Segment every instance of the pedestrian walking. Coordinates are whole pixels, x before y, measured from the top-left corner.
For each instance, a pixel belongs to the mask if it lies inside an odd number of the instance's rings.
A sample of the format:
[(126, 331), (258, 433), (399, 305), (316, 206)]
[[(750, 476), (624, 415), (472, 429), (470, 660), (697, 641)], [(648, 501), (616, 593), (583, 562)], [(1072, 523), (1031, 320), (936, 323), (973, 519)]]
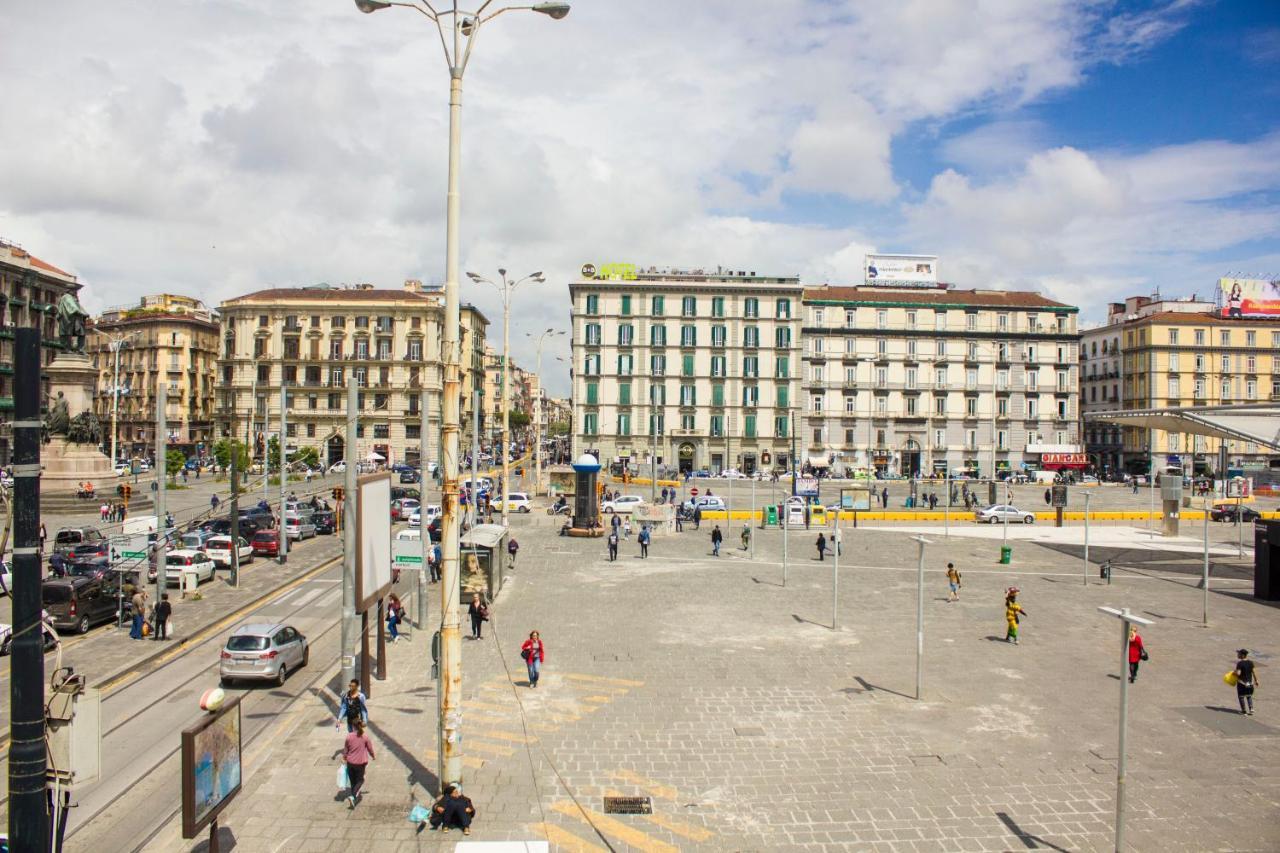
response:
[(1136, 475), (1132, 479), (1132, 493), (1136, 495), (1139, 489), (1139, 484)]
[(836, 524), (831, 539), (832, 545), (835, 552), (838, 556), (843, 556), (842, 549), (843, 534), (839, 522), (839, 511), (837, 511), (837, 515)]
[(749, 523), (746, 523), (743, 528), (740, 536), (741, 542), (741, 550), (747, 551), (750, 547), (750, 540), (751, 532)]
[(810, 503), (807, 500), (804, 505), (804, 519), (805, 529), (809, 531), (811, 524), (812, 508)]
[(621, 519), (617, 513), (613, 513), (610, 520), (610, 527), (614, 533), (620, 535)]
[(216, 514), (218, 510), (219, 504), (219, 498), (216, 494), (212, 494), (210, 500), (211, 512)]
[(616, 561), (618, 553), (619, 539), (616, 530), (611, 530), (607, 538), (608, 557), (609, 561)]
[(49, 559), (50, 569), (52, 574), (57, 577), (64, 577), (67, 573), (67, 566), (65, 558), (60, 554), (56, 552)]
[(430, 582), (434, 584), (440, 581), (441, 577), (441, 549), (439, 543), (432, 544), (429, 558), (431, 577)]
[(155, 606), (154, 610), (156, 639), (161, 640), (168, 639), (168, 623), (172, 613), (172, 607), (167, 593), (163, 593), (160, 600)]
[(360, 722), (363, 726), (368, 724), (369, 716), (366, 697), (359, 688), (359, 682), (353, 678), (349, 683), (348, 688), (341, 698), (335, 722), (335, 730), (345, 721), (348, 733), (355, 731), (355, 724)]
[(475, 816), (475, 808), (470, 799), (462, 795), (455, 784), (451, 783), (445, 787), (443, 795), (432, 807), (429, 822), (432, 829), (447, 832), (453, 828), (460, 828), (464, 836), (469, 836), (471, 823)]
[(517, 556), (520, 546), (517, 540), (513, 537), (511, 537), (508, 542), (507, 548), (509, 559), (509, 567), (514, 569)]
[(354, 809), (360, 798), (366, 775), (367, 765), (376, 758), (371, 741), (365, 731), (366, 726), (364, 720), (356, 719), (353, 723), (353, 730), (348, 733), (344, 741), (343, 758), (346, 768), (350, 794), (347, 798), (349, 809)]
[(700, 524), (702, 517), (702, 510), (700, 506), (699, 506), (694, 509), (693, 517), (695, 524), (695, 531), (700, 529)]
[(1044, 500), (1047, 506), (1051, 504), (1051, 489), (1047, 488), (1044, 493)]
[(130, 633), (130, 639), (144, 639), (143, 627), (147, 605), (147, 592), (140, 587), (133, 595), (131, 599), (132, 613), (132, 621)]
[(882, 506), (887, 509), (888, 505), (889, 495), (887, 487), (883, 487), (881, 496), (882, 500)]
[(824, 561), (827, 541), (823, 532), (819, 532), (816, 543), (820, 561)]
[(1249, 651), (1243, 648), (1237, 651), (1237, 661), (1233, 670), (1228, 676), (1233, 675), (1239, 703), (1242, 714), (1253, 715), (1254, 711), (1253, 697), (1255, 688), (1260, 683), (1255, 668), (1254, 662), (1248, 659)]
[(949, 562), (947, 565), (947, 570), (946, 574), (949, 586), (949, 591), (948, 602), (957, 601), (959, 598), (959, 590), (961, 586), (961, 575), (956, 569), (953, 563)]
[(487, 605), (482, 599), (480, 593), (475, 593), (469, 606), (468, 611), (471, 620), (472, 634), (473, 639), (482, 639), (482, 624), (489, 619), (489, 610)]
[(388, 597), (386, 617), (386, 622), (388, 633), (392, 642), (397, 642), (399, 638), (398, 626), (401, 616), (400, 603), (398, 597), (393, 594)]
[(716, 525), (711, 534), (711, 540), (713, 551), (713, 556), (718, 557), (723, 539), (723, 535), (718, 525)]
[(540, 675), (541, 666), (545, 661), (545, 648), (540, 638), (539, 632), (535, 630), (530, 632), (529, 637), (521, 646), (521, 655), (527, 666), (529, 684), (530, 688), (536, 688)]
[(1017, 599), (1019, 591), (1018, 587), (1009, 587), (1006, 593), (1005, 607), (1006, 611), (1007, 632), (1005, 640), (1014, 644), (1018, 644), (1018, 631), (1020, 619), (1026, 615), (1026, 611), (1018, 604)]
[(100, 507), (100, 520), (105, 523), (108, 520), (109, 506), (104, 500)]
[(1149, 656), (1136, 626), (1131, 624), (1129, 630), (1128, 651), (1129, 673), (1129, 682), (1134, 683), (1138, 674), (1140, 662), (1148, 660)]
[(677, 508), (675, 515), (675, 528), (676, 532), (683, 532), (683, 522), (684, 524), (683, 508)]
[(640, 548), (641, 559), (647, 559), (649, 546), (651, 538), (650, 529), (648, 525), (644, 525), (640, 531), (638, 537)]
[(623, 526), (624, 538), (629, 540), (632, 530), (632, 523), (629, 515), (624, 521)]
[(39, 543), (39, 555), (42, 560), (45, 549), (45, 544), (47, 536), (46, 528), (43, 520), (40, 524), (38, 537)]

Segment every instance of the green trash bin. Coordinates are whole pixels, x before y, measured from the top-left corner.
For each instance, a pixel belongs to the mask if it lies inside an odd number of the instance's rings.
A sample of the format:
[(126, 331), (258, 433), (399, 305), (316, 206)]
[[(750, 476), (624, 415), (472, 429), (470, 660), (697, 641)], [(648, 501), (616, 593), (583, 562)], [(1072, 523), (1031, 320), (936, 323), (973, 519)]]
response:
[(776, 505), (767, 505), (765, 508), (765, 524), (768, 526), (778, 526), (778, 509)]
[(1001, 545), (1001, 554), (999, 562), (1002, 564), (1011, 564), (1012, 546), (1006, 545)]

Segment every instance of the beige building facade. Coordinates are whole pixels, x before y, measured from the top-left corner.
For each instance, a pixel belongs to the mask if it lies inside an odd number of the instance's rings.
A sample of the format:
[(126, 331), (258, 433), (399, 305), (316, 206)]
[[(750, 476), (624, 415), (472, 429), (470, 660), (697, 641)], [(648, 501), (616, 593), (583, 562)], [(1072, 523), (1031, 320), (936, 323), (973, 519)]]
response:
[(95, 409), (110, 447), (113, 421), (120, 459), (140, 454), (151, 455), (155, 446), (157, 382), (167, 382), (166, 413), (168, 443), (192, 455), (213, 440), (216, 370), (220, 327), (216, 315), (199, 300), (181, 295), (163, 294), (144, 297), (137, 305), (109, 309), (95, 319), (86, 349), (99, 372)]
[(659, 465), (682, 471), (736, 469), (748, 472), (788, 465), (792, 451), (791, 412), (799, 386), (798, 334), (802, 288), (798, 278), (765, 276), (745, 271), (638, 268), (620, 264), (600, 271), (589, 265), (569, 286), (572, 310), (572, 455), (596, 453), (602, 464), (648, 465), (654, 456)]
[[(325, 466), (344, 460), (418, 463), (424, 440), (429, 461), (438, 462), (443, 374), (440, 348), (443, 296), (409, 280), (401, 290), (378, 289), (368, 285), (264, 290), (222, 303), (222, 349), (219, 363), (218, 436), (252, 436), (257, 455), (271, 434), (278, 434), (282, 382), (288, 387), (286, 446), (290, 451), (313, 446)], [(482, 353), (486, 319), (470, 306), (462, 308), (463, 386), (464, 419), (469, 412), (468, 391), (478, 380), (476, 350)], [(352, 376), (359, 383), (357, 447), (346, 448), (346, 384)]]
[(1079, 453), (1077, 308), (1028, 292), (959, 289), (937, 285), (908, 287), (877, 285), (808, 287), (804, 292), (803, 357), (803, 396), (798, 414), (803, 464), (838, 474), (875, 472), (892, 476), (991, 476), (1058, 463), (1064, 454)]

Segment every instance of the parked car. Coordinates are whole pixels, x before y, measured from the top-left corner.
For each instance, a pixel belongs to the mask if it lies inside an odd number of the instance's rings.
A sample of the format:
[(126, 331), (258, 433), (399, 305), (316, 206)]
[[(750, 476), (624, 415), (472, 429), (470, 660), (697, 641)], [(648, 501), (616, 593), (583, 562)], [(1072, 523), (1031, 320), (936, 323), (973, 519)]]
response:
[(419, 501), (412, 498), (401, 498), (403, 499), (393, 500), (390, 505), (391, 521), (407, 521), (411, 513), (419, 507)]
[(405, 529), (397, 532), (395, 535), (394, 539), (400, 541), (421, 541), (421, 529)]
[(12, 565), (9, 560), (0, 561), (0, 594), (10, 594), (12, 587)]
[(335, 532), (336, 526), (336, 516), (333, 510), (318, 510), (312, 513), (312, 519), (318, 535), (331, 535)]
[[(506, 497), (506, 503), (508, 508), (508, 512), (514, 511), (516, 512), (527, 513), (531, 512), (531, 502), (527, 493), (517, 492), (511, 492)], [(504, 501), (500, 499), (493, 502), (492, 507), (495, 512), (501, 511)]]
[(399, 471), (399, 482), (403, 484), (406, 483), (416, 483), (420, 481), (420, 476), (416, 470), (409, 469)]
[[(210, 530), (201, 528), (183, 534), (181, 538), (181, 547), (185, 549), (199, 550), (203, 549), (206, 543), (217, 534)], [(242, 529), (241, 534), (246, 535), (245, 531)]]
[(277, 557), (279, 553), (279, 542), (277, 530), (261, 530), (254, 533), (250, 541), (253, 554), (257, 556)]
[(415, 488), (408, 488), (397, 486), (393, 486), (390, 491), (390, 496), (391, 500), (398, 500), (408, 498), (416, 500), (421, 500), (421, 495), (419, 490)]
[(601, 504), (600, 511), (604, 513), (628, 513), (637, 506), (641, 505), (645, 502), (643, 497), (638, 495), (621, 495), (612, 500), (605, 501)]
[(215, 563), (205, 551), (179, 549), (166, 554), (166, 564), (165, 579), (166, 585), (181, 585), (183, 576), (189, 574), (195, 575), (197, 585), (203, 581), (212, 580), (215, 574)]
[(85, 633), (95, 624), (114, 620), (118, 602), (115, 583), (103, 577), (70, 576), (46, 579), (42, 586), (42, 603), (55, 630)]
[(341, 460), (329, 466), (328, 473), (338, 473), (340, 474), (345, 473), (346, 467), (345, 461)]
[(1016, 523), (1033, 524), (1035, 520), (1035, 513), (1019, 510), (1011, 505), (996, 504), (975, 511), (975, 521), (979, 523), (987, 523), (991, 524), (1002, 523)]
[(292, 540), (301, 540), (317, 536), (316, 528), (310, 513), (287, 513), (285, 517), (284, 526), (285, 535)]
[(109, 553), (109, 542), (105, 538), (76, 545), (66, 557), (72, 562), (91, 559), (97, 557), (107, 557)]
[(409, 528), (418, 528), (422, 522), (422, 515), (425, 510), (427, 524), (429, 524), (442, 513), (440, 505), (429, 504), (424, 506), (420, 506), (411, 513), (408, 519)]
[(111, 574), (111, 566), (109, 556), (101, 555), (73, 561), (67, 564), (66, 576), (102, 578)]
[[(1220, 503), (1213, 506), (1210, 512), (1210, 516), (1213, 521), (1235, 523), (1237, 519), (1237, 506), (1233, 503)], [(1239, 518), (1248, 524), (1262, 517), (1259, 512), (1248, 506), (1242, 504), (1239, 508)]]
[(117, 463), (114, 467), (114, 472), (117, 477), (125, 477), (131, 473), (131, 465), (128, 463)]
[(309, 648), (305, 636), (291, 626), (275, 623), (260, 623), (241, 626), (229, 637), (220, 654), (219, 676), (222, 684), (226, 686), (237, 680), (274, 681), (279, 687), (284, 684), (290, 671), (307, 665), (309, 661)]
[(726, 479), (748, 479), (747, 475), (743, 474), (739, 470), (732, 468), (725, 468), (718, 475), (719, 478)]
[[(204, 522), (201, 526), (201, 530), (209, 536), (219, 535), (226, 536), (231, 534), (232, 525), (231, 519), (215, 519)], [(246, 517), (241, 517), (239, 524), (239, 534), (250, 539), (260, 530), (271, 528), (264, 527), (254, 520)]]
[(696, 509), (700, 509), (704, 512), (711, 511), (722, 511), (726, 509), (726, 505), (721, 497), (713, 495), (700, 495), (700, 496), (686, 500), (682, 505), (686, 512), (692, 514)]
[(68, 527), (59, 529), (55, 534), (53, 552), (60, 554), (65, 557), (70, 557), (76, 546), (99, 541), (104, 538), (97, 528), (87, 526), (83, 527)]
[[(215, 564), (229, 569), (232, 565), (231, 536), (216, 536), (209, 539), (205, 546), (205, 551)], [(250, 543), (245, 537), (241, 536), (238, 541), (239, 562), (240, 566), (253, 561), (253, 549)]]

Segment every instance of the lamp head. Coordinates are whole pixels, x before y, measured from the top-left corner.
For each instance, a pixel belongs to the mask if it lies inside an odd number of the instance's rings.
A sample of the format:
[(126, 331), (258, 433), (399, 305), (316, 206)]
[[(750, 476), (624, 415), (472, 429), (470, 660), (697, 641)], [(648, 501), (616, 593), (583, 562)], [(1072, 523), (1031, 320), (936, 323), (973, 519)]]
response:
[(555, 20), (559, 20), (565, 18), (568, 14), (570, 10), (570, 4), (563, 2), (543, 2), (537, 4), (532, 7), (533, 11), (546, 15)]
[(383, 9), (388, 8), (391, 4), (382, 0), (355, 0), (356, 7), (363, 13), (371, 13)]
[(475, 30), (476, 23), (474, 19), (469, 17), (462, 19), (459, 25), (460, 30), (463, 36), (469, 37)]
[(508, 271), (504, 268), (499, 268), (498, 271), (501, 276), (505, 276), (507, 272)]
[(467, 272), (466, 274), (472, 281), (477, 283), (481, 281), (481, 276), (473, 272)]

